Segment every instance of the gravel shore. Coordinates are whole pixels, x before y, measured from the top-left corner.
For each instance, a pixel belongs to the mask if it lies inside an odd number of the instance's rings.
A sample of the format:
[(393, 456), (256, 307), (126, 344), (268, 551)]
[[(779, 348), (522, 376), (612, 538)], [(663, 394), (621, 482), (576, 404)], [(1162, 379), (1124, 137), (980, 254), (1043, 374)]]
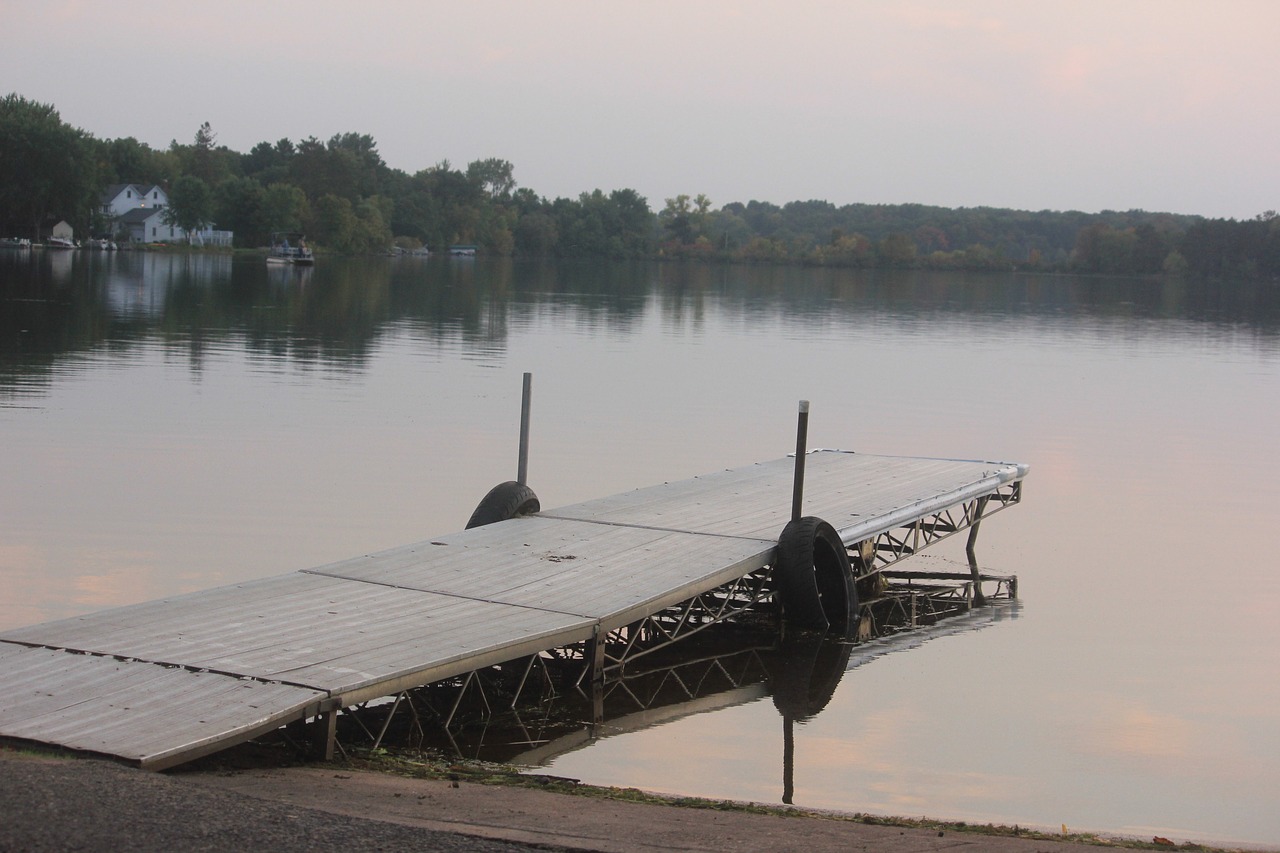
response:
[(352, 849), (383, 851), (517, 851), (555, 849), (587, 851), (805, 851), (809, 853), (964, 851), (1027, 853), (1034, 851), (1077, 851), (1089, 845), (1055, 840), (997, 836), (927, 828), (872, 825), (834, 818), (701, 809), (562, 794), (528, 788), (398, 776), (331, 765), (153, 773), (93, 759), (48, 757), (0, 748), (0, 851), (212, 851)]

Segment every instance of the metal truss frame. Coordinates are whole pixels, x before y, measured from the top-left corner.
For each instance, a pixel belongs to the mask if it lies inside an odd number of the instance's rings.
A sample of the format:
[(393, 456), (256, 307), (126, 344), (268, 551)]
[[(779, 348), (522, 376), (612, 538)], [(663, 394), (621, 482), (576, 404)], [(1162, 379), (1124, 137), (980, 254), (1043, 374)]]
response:
[(851, 556), (860, 567), (856, 572), (860, 577), (874, 573), (915, 554), (965, 529), (971, 529), (971, 541), (982, 520), (1021, 501), (1023, 481), (1015, 481), (1000, 486), (992, 492), (914, 521), (909, 524), (883, 531), (871, 540), (869, 549), (862, 542), (849, 545)]
[[(673, 685), (693, 697), (699, 684), (713, 674), (737, 682), (716, 656), (642, 672), (635, 669), (635, 663), (717, 624), (733, 621), (773, 607), (775, 590), (769, 565), (637, 621), (608, 631), (598, 628), (592, 640), (563, 646), (396, 694), (376, 736), (359, 718), (369, 702), (342, 711), (343, 717), (352, 717), (376, 750), (381, 744), (399, 707), (408, 706), (413, 732), (424, 739), (423, 715), (437, 719), (458, 752), (454, 725), (465, 703), (471, 702), (484, 726), (501, 712), (523, 730), (529, 743), (538, 742), (537, 731), (548, 724), (550, 707), (565, 687), (593, 701), (592, 726), (603, 724), (605, 697), (625, 698), (638, 710), (648, 710), (659, 692)], [(1022, 501), (1022, 481), (1000, 485), (992, 492), (847, 546), (860, 587), (870, 586), (878, 592), (860, 603), (859, 639), (920, 627), (986, 602), (982, 582), (996, 582), (995, 598), (1017, 598), (1017, 577), (980, 574), (973, 549), (981, 520)], [(970, 573), (889, 571), (889, 567), (967, 528)], [(634, 686), (655, 671), (664, 673), (652, 689), (641, 694)], [(692, 681), (680, 674), (681, 668), (703, 662), (707, 668)], [(538, 709), (530, 722), (523, 721), (520, 709)]]
[(628, 663), (685, 639), (713, 625), (738, 618), (749, 612), (758, 610), (760, 605), (773, 598), (772, 569), (768, 567), (747, 574), (639, 621), (608, 632), (602, 643), (602, 667), (605, 674), (622, 673)]

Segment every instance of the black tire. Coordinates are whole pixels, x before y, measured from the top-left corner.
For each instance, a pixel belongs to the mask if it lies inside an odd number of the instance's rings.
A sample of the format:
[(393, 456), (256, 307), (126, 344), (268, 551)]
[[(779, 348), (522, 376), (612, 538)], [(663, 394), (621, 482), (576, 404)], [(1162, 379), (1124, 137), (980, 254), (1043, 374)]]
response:
[(499, 484), (491, 489), (479, 503), (466, 525), (466, 530), (538, 512), (540, 508), (540, 503), (535, 493), (526, 485), (513, 481), (508, 481)]
[(776, 653), (765, 661), (773, 702), (784, 718), (799, 722), (807, 721), (821, 712), (831, 700), (845, 672), (853, 648), (852, 644), (810, 634), (802, 637), (790, 636), (783, 640)]
[(858, 612), (857, 595), (847, 551), (837, 532), (830, 524), (817, 517), (805, 517), (788, 523), (779, 539), (775, 570), (775, 577), (787, 621), (796, 627), (819, 631), (832, 631), (844, 635), (851, 632)]

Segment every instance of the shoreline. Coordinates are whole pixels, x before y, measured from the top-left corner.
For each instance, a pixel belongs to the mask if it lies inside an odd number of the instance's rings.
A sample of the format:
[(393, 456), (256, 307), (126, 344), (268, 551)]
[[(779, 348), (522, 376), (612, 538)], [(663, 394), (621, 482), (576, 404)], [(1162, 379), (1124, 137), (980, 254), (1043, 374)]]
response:
[[(1068, 851), (1101, 846), (1125, 849), (1202, 851), (1206, 853), (1268, 850), (1261, 846), (1226, 846), (1079, 833), (1060, 835), (1014, 827), (837, 812), (646, 793), (633, 789), (584, 785), (573, 780), (480, 763), (411, 760), (379, 754), (326, 763), (279, 764), (251, 755), (218, 755), (166, 773), (151, 773), (101, 759), (0, 746), (0, 809), (0, 850), (54, 850), (128, 843), (131, 849), (233, 850), (271, 838), (277, 850), (306, 850), (321, 844), (344, 843), (348, 835), (378, 839), (377, 849), (476, 849), (478, 839), (504, 846), (493, 849), (559, 849), (589, 851), (712, 850), (771, 851), (796, 848), (816, 853), (856, 850), (923, 851), (960, 848), (1000, 851)], [(295, 846), (279, 846), (275, 837), (283, 832)]]

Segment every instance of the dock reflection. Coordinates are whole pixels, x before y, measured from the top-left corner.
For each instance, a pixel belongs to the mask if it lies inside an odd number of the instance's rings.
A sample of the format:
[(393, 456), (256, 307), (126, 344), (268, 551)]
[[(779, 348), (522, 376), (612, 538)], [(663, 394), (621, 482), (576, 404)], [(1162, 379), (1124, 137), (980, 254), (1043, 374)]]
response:
[[(770, 698), (783, 723), (783, 802), (790, 803), (794, 789), (794, 726), (821, 715), (848, 673), (885, 656), (900, 654), (948, 636), (980, 630), (1019, 616), (1021, 602), (1004, 598), (988, 606), (941, 616), (933, 624), (911, 627), (865, 614), (859, 638), (847, 641), (803, 632), (781, 637), (775, 624), (724, 624), (647, 657), (604, 683), (602, 722), (596, 722), (597, 700), (587, 688), (561, 689), (552, 671), (536, 690), (529, 690), (532, 668), (506, 675), (506, 692), (495, 677), (467, 700), (467, 685), (434, 685), (404, 694), (403, 700), (369, 708), (341, 722), (347, 743), (372, 740), (388, 750), (435, 751), (461, 758), (539, 767), (600, 740), (659, 727), (680, 719)], [(511, 708), (506, 697), (515, 694), (525, 696)]]

